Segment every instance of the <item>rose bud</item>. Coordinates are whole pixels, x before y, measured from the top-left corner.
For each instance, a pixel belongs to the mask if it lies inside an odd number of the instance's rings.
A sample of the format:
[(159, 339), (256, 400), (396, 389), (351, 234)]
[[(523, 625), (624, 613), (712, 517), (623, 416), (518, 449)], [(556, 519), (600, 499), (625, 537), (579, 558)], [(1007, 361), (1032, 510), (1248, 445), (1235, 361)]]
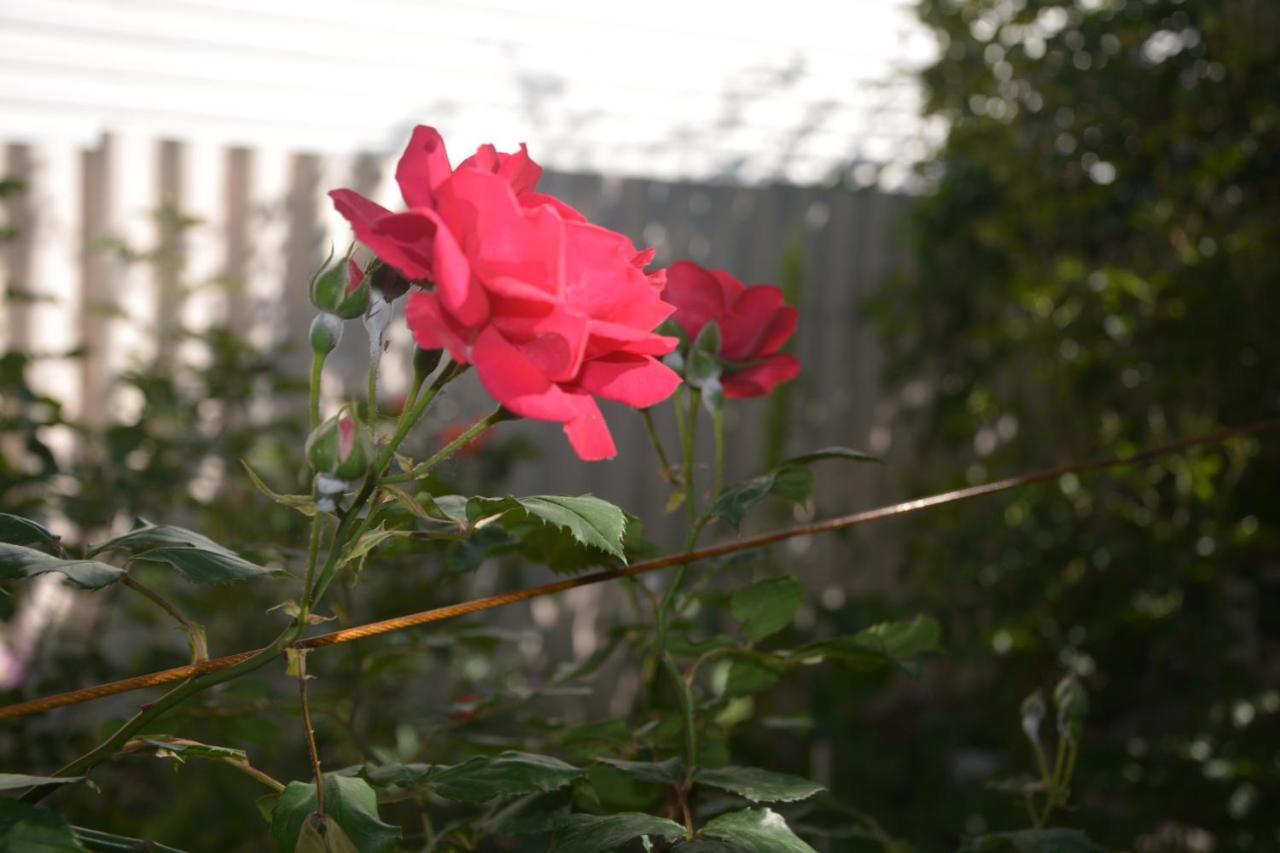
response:
[(348, 406), (344, 408), (339, 413), (316, 428), (308, 438), (305, 449), (308, 461), (317, 473), (346, 481), (352, 481), (364, 475), (369, 466), (371, 451), (366, 433)]
[(341, 341), (344, 326), (341, 320), (336, 316), (327, 312), (321, 312), (316, 315), (311, 325), (309, 336), (312, 351), (321, 355), (326, 355), (335, 349)]
[(363, 271), (354, 260), (346, 259), (325, 271), (313, 281), (311, 288), (311, 302), (320, 311), (334, 314), (344, 319), (352, 319), (365, 313), (369, 303), (369, 283)]

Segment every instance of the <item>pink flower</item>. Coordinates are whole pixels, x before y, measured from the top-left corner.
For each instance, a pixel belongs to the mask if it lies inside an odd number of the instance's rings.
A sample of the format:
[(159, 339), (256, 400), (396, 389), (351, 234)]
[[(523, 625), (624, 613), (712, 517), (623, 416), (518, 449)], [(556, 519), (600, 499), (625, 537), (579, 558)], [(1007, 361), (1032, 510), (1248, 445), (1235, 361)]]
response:
[(691, 261), (682, 260), (668, 268), (664, 299), (677, 306), (673, 317), (692, 341), (708, 322), (716, 321), (721, 333), (720, 359), (726, 364), (721, 380), (725, 398), (746, 398), (767, 395), (778, 385), (794, 379), (800, 371), (800, 364), (794, 356), (778, 352), (795, 331), (798, 320), (797, 308), (784, 305), (782, 290), (772, 285), (744, 286), (737, 278), (724, 271), (706, 269)]
[(417, 127), (397, 167), (396, 178), (409, 210), (393, 213), (348, 189), (330, 192), (337, 208), (352, 225), (358, 239), (412, 282), (435, 289), (418, 288), (410, 295), (405, 314), (419, 346), (425, 349), (447, 348), (456, 361), (473, 364), (485, 388), (507, 409), (524, 417), (561, 423), (574, 449), (585, 460), (606, 459), (617, 453), (596, 400), (596, 396), (642, 409), (667, 399), (680, 382), (677, 375), (654, 358), (672, 352), (678, 341), (652, 332), (675, 309), (660, 298), (664, 276), (643, 271), (654, 253), (638, 251), (626, 237), (594, 225), (565, 203), (534, 191), (541, 171), (524, 150), (509, 155), (487, 145), (452, 169), (441, 137), (433, 128)]

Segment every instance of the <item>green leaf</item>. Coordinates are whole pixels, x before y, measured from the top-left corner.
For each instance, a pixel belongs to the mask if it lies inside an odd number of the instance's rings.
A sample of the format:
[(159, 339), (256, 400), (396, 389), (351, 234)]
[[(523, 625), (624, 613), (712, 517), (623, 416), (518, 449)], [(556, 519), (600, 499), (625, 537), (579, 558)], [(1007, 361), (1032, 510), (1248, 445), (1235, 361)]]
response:
[(121, 551), (129, 553), (135, 553), (155, 547), (163, 547), (167, 546), (197, 548), (234, 556), (234, 552), (198, 533), (180, 527), (169, 525), (155, 525), (144, 522), (129, 532), (92, 547), (88, 551), (89, 557), (108, 551)]
[(638, 781), (670, 785), (677, 785), (683, 780), (683, 762), (678, 758), (673, 758), (660, 762), (631, 761), (601, 757), (597, 757), (595, 761), (619, 771)]
[(467, 504), (468, 521), (477, 526), (500, 518), (507, 519), (513, 514), (527, 516), (554, 528), (568, 532), (577, 544), (602, 551), (625, 563), (626, 557), (623, 545), (627, 524), (625, 513), (615, 505), (590, 495), (584, 495), (573, 497), (541, 495), (521, 498), (471, 498)]
[(364, 533), (350, 548), (343, 556), (339, 565), (344, 566), (353, 561), (361, 561), (380, 545), (393, 538), (404, 538), (409, 535), (408, 531), (389, 529), (381, 526), (376, 529)]
[(314, 499), (309, 495), (282, 494), (271, 490), (249, 465), (245, 460), (240, 460), (253, 485), (258, 491), (277, 503), (294, 509), (309, 517), (316, 515)]
[(6, 513), (0, 513), (0, 542), (21, 545), (29, 545), (35, 543), (57, 542), (60, 538), (43, 526), (29, 519)]
[(730, 600), (731, 613), (740, 624), (745, 635), (752, 641), (758, 641), (785, 628), (790, 622), (805, 595), (804, 586), (789, 575), (759, 582), (735, 591)]
[(723, 695), (728, 698), (752, 695), (770, 688), (776, 683), (786, 666), (785, 662), (770, 657), (753, 655), (749, 656), (734, 656), (730, 662)]
[(642, 836), (654, 836), (669, 840), (684, 837), (685, 831), (682, 826), (670, 820), (642, 813), (622, 813), (603, 816), (576, 814), (571, 816), (555, 829), (549, 853), (610, 853), (623, 844)]
[(84, 853), (85, 849), (77, 840), (70, 827), (53, 813), (12, 799), (2, 799), (0, 803), (0, 850), (27, 853)]
[(921, 615), (912, 620), (879, 623), (852, 635), (807, 645), (796, 650), (795, 655), (802, 657), (819, 656), (857, 668), (874, 669), (887, 664), (906, 665), (910, 659), (919, 655), (940, 651), (941, 630), (937, 620)]
[(961, 848), (961, 853), (1103, 853), (1104, 848), (1094, 843), (1083, 833), (1077, 830), (1056, 828), (1036, 830), (1032, 829), (981, 836), (970, 840)]
[(19, 789), (23, 789), (40, 785), (58, 785), (78, 782), (84, 780), (84, 776), (64, 777), (52, 777), (6, 773), (0, 773), (0, 791)]
[(718, 325), (714, 320), (705, 324), (690, 348), (684, 371), (685, 379), (691, 387), (703, 390), (710, 384), (719, 389), (721, 373), (723, 369), (719, 359), (721, 344), (721, 335)]
[(572, 795), (568, 789), (546, 794), (533, 794), (517, 799), (486, 820), (484, 824), (487, 830), (500, 835), (515, 836), (551, 831), (569, 818)]
[(190, 547), (164, 547), (142, 552), (131, 559), (136, 562), (151, 562), (167, 564), (175, 569), (187, 579), (197, 583), (218, 583), (255, 578), (277, 573), (278, 569), (265, 568), (249, 562), (229, 552)]
[(294, 853), (358, 853), (357, 848), (336, 820), (327, 815), (311, 814), (303, 823)]
[(129, 740), (120, 750), (121, 755), (142, 752), (155, 752), (157, 757), (175, 759), (181, 762), (189, 758), (194, 758), (247, 764), (248, 756), (244, 750), (208, 744), (164, 734), (151, 734)]
[(730, 791), (754, 802), (790, 802), (805, 799), (824, 790), (823, 786), (804, 778), (751, 767), (728, 766), (714, 769), (705, 768), (698, 770), (693, 779), (701, 784)]
[[(393, 848), (399, 836), (399, 828), (379, 820), (375, 791), (365, 780), (354, 777), (325, 774), (324, 779), (325, 813), (339, 824), (358, 853), (383, 853)], [(272, 833), (281, 851), (294, 851), (298, 845), (303, 826), (317, 805), (315, 783), (290, 782), (279, 796), (272, 814)]]
[(874, 456), (842, 447), (828, 447), (785, 460), (766, 473), (726, 488), (712, 504), (709, 514), (724, 520), (735, 529), (739, 528), (747, 510), (772, 493), (794, 503), (803, 503), (812, 491), (813, 477), (806, 466), (824, 460), (867, 461), (878, 461)]
[(86, 588), (97, 589), (113, 583), (125, 574), (124, 570), (105, 563), (92, 560), (63, 560), (23, 546), (0, 543), (0, 579), (22, 579), (53, 571), (61, 572), (74, 582)]
[(455, 766), (436, 768), (427, 778), (427, 783), (435, 793), (449, 800), (477, 803), (500, 797), (517, 796), (538, 792), (545, 793), (561, 788), (583, 775), (584, 771), (553, 757), (510, 751), (494, 756), (478, 756)]
[(793, 833), (782, 816), (766, 808), (757, 808), (723, 814), (704, 825), (697, 835), (727, 842), (737, 853), (816, 853), (813, 848)]

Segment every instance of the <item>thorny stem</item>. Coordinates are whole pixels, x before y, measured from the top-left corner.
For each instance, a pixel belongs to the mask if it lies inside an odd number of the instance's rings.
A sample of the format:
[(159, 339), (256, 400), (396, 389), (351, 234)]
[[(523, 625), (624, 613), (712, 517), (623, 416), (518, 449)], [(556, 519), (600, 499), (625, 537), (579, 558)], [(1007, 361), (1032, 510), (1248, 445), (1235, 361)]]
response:
[(376, 422), (379, 415), (378, 410), (377, 393), (379, 362), (371, 359), (367, 375), (367, 422), (371, 431), (376, 431)]
[(312, 359), (309, 390), (309, 422), (312, 431), (320, 424), (320, 396), (324, 364), (327, 355), (314, 351)]
[(307, 677), (305, 664), (307, 652), (303, 650), (298, 650), (293, 654), (296, 667), (303, 725), (315, 780), (317, 803), (317, 812), (323, 817), (325, 810), (324, 798), (323, 775), (309, 707), (306, 685)]
[(254, 779), (278, 793), (283, 791), (286, 786), (282, 783), (261, 770), (253, 766), (247, 761), (243, 761), (235, 759), (226, 759), (226, 763)]
[(181, 624), (188, 634), (193, 657), (193, 663), (199, 663), (208, 660), (207, 642), (203, 627), (186, 617), (177, 607), (162, 596), (127, 573), (119, 580), (123, 585), (136, 591), (160, 607)]
[(422, 478), (440, 463), (446, 461), (490, 429), (502, 422), (516, 419), (520, 417), (499, 406), (489, 415), (473, 424), (456, 438), (425, 461), (416, 466), (408, 473), (384, 478), (381, 482), (389, 484), (408, 482)]
[(723, 486), (723, 479), (725, 463), (725, 452), (723, 406), (713, 412), (713, 425), (715, 454), (713, 488), (711, 495), (713, 501), (719, 496)]
[(660, 462), (662, 476), (665, 481), (673, 484), (677, 482), (668, 457), (660, 437), (657, 432), (651, 413), (651, 409), (646, 408), (639, 410), (650, 441)]

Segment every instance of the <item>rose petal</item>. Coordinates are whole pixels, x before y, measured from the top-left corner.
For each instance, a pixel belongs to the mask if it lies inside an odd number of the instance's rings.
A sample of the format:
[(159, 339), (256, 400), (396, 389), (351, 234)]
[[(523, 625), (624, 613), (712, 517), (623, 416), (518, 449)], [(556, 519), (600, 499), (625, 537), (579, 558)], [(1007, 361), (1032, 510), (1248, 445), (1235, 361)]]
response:
[[(765, 354), (761, 348), (769, 333), (774, 316), (783, 307), (784, 297), (780, 288), (769, 285), (759, 285), (744, 289), (737, 299), (733, 302), (721, 322), (723, 358), (733, 361), (748, 361)], [(783, 337), (779, 344), (787, 339)]]
[(436, 224), (429, 219), (420, 216), (403, 222), (395, 223), (390, 232), (380, 228), (388, 218), (406, 214), (394, 214), (351, 190), (339, 189), (329, 193), (338, 211), (351, 224), (357, 239), (382, 260), (398, 269), (410, 280), (422, 280), (430, 277)]
[(443, 139), (435, 128), (420, 125), (414, 129), (410, 141), (398, 163), (395, 176), (406, 204), (411, 207), (433, 207), (435, 202), (435, 191), (452, 173)]
[(587, 349), (587, 357), (593, 358), (616, 352), (623, 352), (638, 355), (665, 355), (675, 350), (679, 343), (679, 338), (663, 336), (625, 325), (592, 319), (588, 324), (589, 339)]
[(566, 393), (576, 411), (574, 417), (566, 423), (563, 429), (577, 455), (585, 461), (600, 461), (613, 458), (617, 455), (617, 450), (606, 422), (596, 402), (588, 393)]
[(672, 395), (682, 381), (674, 371), (650, 357), (640, 356), (616, 355), (609, 357), (591, 360), (583, 364), (577, 383), (580, 387), (603, 398), (638, 408), (647, 408), (662, 402)]
[(721, 322), (727, 310), (722, 289), (718, 281), (709, 271), (690, 261), (678, 261), (667, 268), (667, 282), (662, 294), (663, 300), (675, 306), (672, 318), (684, 329), (690, 340), (695, 339), (703, 327), (710, 321)]
[(538, 420), (564, 422), (576, 416), (578, 409), (567, 394), (549, 380), (537, 366), (508, 341), (491, 325), (481, 331), (472, 347), (471, 358), (484, 387), (503, 406), (520, 416)]
[(726, 398), (741, 399), (767, 395), (778, 385), (793, 379), (800, 373), (800, 362), (791, 354), (774, 354), (758, 364), (722, 377), (722, 387)]
[(405, 310), (407, 323), (418, 346), (423, 349), (447, 349), (454, 360), (463, 363), (469, 362), (466, 344), (467, 330), (450, 321), (442, 310), (435, 293), (416, 291), (408, 297)]

